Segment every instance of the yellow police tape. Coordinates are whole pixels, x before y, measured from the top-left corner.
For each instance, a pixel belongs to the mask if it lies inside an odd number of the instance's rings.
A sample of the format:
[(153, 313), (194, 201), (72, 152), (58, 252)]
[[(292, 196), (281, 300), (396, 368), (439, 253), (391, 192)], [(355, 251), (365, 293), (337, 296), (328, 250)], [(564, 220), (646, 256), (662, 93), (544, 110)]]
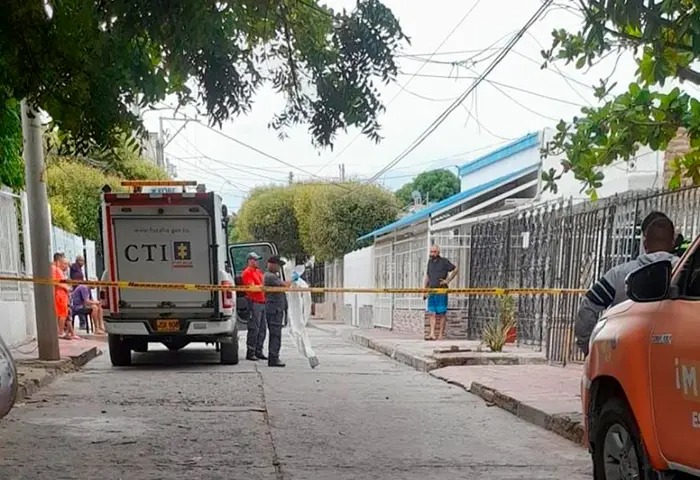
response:
[(396, 288), (314, 287), (302, 288), (217, 285), (202, 284), (166, 283), (157, 283), (126, 281), (91, 281), (57, 280), (45, 278), (0, 275), (0, 281), (9, 281), (48, 285), (66, 284), (71, 285), (84, 285), (95, 288), (143, 289), (156, 290), (218, 291), (247, 292), (284, 292), (288, 291), (316, 293), (367, 293), (390, 294), (456, 294), (465, 296), (478, 295), (490, 295), (494, 296), (511, 295), (576, 295), (583, 294), (587, 290), (577, 289), (522, 288)]

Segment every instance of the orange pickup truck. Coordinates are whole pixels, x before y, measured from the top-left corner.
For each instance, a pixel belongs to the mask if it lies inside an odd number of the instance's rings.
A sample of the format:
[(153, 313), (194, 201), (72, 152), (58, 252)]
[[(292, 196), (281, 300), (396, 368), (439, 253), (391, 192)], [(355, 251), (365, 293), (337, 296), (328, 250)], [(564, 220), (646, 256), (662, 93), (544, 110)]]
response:
[(595, 480), (700, 478), (700, 236), (693, 243), (674, 269), (668, 261), (649, 264), (631, 273), (626, 279), (628, 300), (608, 310), (597, 324), (590, 341), (590, 353), (586, 360), (581, 385), (585, 435), (593, 459)]

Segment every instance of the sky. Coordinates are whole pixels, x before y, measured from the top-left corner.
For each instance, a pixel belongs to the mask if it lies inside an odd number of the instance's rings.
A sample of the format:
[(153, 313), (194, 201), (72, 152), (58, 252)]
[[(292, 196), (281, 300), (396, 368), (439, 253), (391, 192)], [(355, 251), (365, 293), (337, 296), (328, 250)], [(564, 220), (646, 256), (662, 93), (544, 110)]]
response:
[[(354, 130), (339, 133), (334, 149), (318, 150), (313, 146), (306, 126), (301, 125), (288, 130), (288, 138), (280, 140), (276, 131), (268, 128), (269, 121), (284, 105), (284, 99), (269, 88), (259, 90), (251, 113), (225, 123), (220, 131), (192, 122), (177, 132), (184, 122), (166, 119), (172, 115), (165, 111), (152, 111), (144, 115), (145, 126), (152, 131), (158, 131), (159, 116), (163, 116), (163, 126), (170, 139), (164, 154), (176, 165), (179, 178), (199, 181), (221, 194), (231, 211), (238, 210), (248, 191), (255, 186), (288, 182), (291, 170), (296, 181), (314, 177), (338, 178), (340, 164), (344, 164), (346, 177), (369, 178), (394, 159), (473, 82), (473, 77), (486, 69), (494, 54), (520, 29), (541, 4), (541, 0), (383, 0), (398, 18), (411, 43), (401, 49), (397, 82), (381, 87), (382, 97), (387, 108), (380, 118), (382, 141), (377, 145)], [(623, 88), (633, 79), (635, 65), (631, 57), (612, 55), (589, 70), (579, 70), (562, 62), (542, 71), (540, 50), (551, 45), (551, 32), (556, 28), (577, 29), (582, 21), (574, 13), (553, 7), (534, 25), (509, 54), (448, 119), (414, 151), (380, 178), (380, 183), (394, 190), (422, 171), (442, 167), (453, 169), (529, 132), (554, 127), (559, 119), (571, 120), (583, 106), (596, 103), (591, 86), (609, 75)], [(294, 167), (283, 164), (236, 143), (223, 135), (240, 140)], [(471, 58), (482, 59), (470, 70), (450, 64)], [(326, 4), (334, 8), (351, 8), (354, 2), (345, 0), (327, 0)], [(451, 36), (447, 37), (469, 10), (473, 10)]]

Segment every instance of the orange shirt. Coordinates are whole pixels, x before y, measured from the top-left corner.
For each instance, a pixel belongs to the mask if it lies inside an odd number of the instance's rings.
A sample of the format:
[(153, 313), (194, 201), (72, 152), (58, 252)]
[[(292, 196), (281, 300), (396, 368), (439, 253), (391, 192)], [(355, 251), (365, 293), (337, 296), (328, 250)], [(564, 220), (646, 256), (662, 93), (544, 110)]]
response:
[[(263, 286), (263, 273), (261, 269), (257, 268), (246, 267), (243, 271), (241, 276), (243, 284), (247, 286), (251, 286), (255, 285), (259, 286)], [(245, 292), (248, 299), (256, 303), (265, 303), (265, 296), (264, 292)]]
[[(54, 264), (51, 265), (52, 277), (53, 280), (65, 280), (65, 276), (62, 270)], [(63, 299), (64, 296), (67, 301), (68, 297), (68, 291), (64, 288), (55, 285), (55, 297)]]

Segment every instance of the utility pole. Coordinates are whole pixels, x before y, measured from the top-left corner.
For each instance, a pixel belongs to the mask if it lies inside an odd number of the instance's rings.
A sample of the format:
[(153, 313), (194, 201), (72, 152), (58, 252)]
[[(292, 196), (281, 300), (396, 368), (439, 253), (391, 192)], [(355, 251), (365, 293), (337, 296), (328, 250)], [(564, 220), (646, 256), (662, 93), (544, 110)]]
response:
[[(29, 220), (31, 244), (32, 270), (34, 276), (43, 279), (51, 278), (51, 225), (49, 213), (43, 145), (43, 130), (38, 112), (31, 108), (24, 99), (21, 104), (23, 138), (27, 201), (27, 209), (31, 213)], [(54, 309), (54, 287), (50, 284), (38, 284), (33, 285), (39, 359), (46, 361), (60, 360), (57, 327)]]
[(164, 143), (165, 143), (163, 127), (163, 117), (159, 117), (159, 127), (158, 134), (156, 142), (156, 165), (162, 168), (165, 168), (164, 153)]
[(291, 185), (294, 181), (294, 174), (291, 170), (289, 173), (289, 184)]
[(340, 182), (344, 182), (345, 180), (345, 165), (343, 164), (339, 164), (339, 174)]

